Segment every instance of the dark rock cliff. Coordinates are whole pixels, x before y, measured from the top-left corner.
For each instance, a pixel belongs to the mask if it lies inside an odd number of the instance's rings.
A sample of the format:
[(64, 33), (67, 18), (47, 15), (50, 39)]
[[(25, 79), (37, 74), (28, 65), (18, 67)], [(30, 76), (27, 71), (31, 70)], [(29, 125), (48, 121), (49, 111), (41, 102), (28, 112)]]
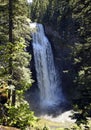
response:
[[(53, 51), (55, 63), (58, 69), (58, 71), (60, 74), (60, 80), (62, 80), (63, 91), (67, 96), (68, 99), (71, 99), (72, 98), (71, 94), (73, 90), (72, 83), (72, 78), (70, 74), (69, 73), (72, 68), (73, 70), (72, 66), (73, 60), (71, 54), (73, 53), (72, 50), (73, 52), (72, 48), (74, 45), (76, 38), (75, 36), (74, 38), (74, 34), (72, 35), (73, 28), (69, 34), (66, 31), (70, 32), (68, 31), (70, 30), (65, 30), (65, 32), (64, 31), (63, 29), (61, 33), (57, 31), (52, 27), (45, 24), (44, 26), (45, 28), (45, 32), (48, 38), (51, 43), (51, 44)], [(63, 36), (65, 34), (63, 33), (67, 33), (67, 35)]]
[[(52, 26), (47, 24), (44, 24), (45, 31), (46, 35), (48, 38), (51, 44), (53, 52), (55, 64), (57, 66), (57, 70), (59, 73), (59, 79), (62, 80), (63, 91), (69, 100), (70, 99), (71, 99), (74, 94), (74, 90), (72, 80), (73, 73), (71, 76), (70, 71), (71, 70), (73, 69), (74, 72), (73, 65), (72, 67), (73, 62), (72, 55), (70, 54), (74, 53), (72, 49), (74, 46), (76, 39), (77, 41), (77, 37), (74, 33), (75, 31), (74, 27), (74, 23), (72, 22), (71, 21), (71, 25), (65, 25), (67, 26), (60, 29), (62, 30), (59, 31)], [(31, 67), (33, 79), (36, 81), (33, 83), (33, 87), (30, 89), (34, 89), (37, 85), (36, 73), (34, 63), (35, 65), (34, 60), (32, 45), (32, 40), (30, 43), (30, 48), (29, 46), (28, 50), (32, 55), (32, 59), (30, 69)], [(65, 26), (64, 24), (63, 26)], [(65, 28), (65, 30), (63, 29)]]

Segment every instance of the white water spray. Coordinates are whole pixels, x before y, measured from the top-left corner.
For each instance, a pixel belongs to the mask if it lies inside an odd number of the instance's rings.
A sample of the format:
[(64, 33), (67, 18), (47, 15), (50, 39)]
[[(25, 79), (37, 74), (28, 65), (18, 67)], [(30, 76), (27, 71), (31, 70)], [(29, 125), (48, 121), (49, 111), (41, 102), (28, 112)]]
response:
[(42, 24), (32, 23), (30, 25), (31, 29), (36, 30), (33, 33), (33, 44), (32, 42), (33, 47), (34, 57), (35, 65), (37, 76), (38, 87), (40, 91), (40, 101), (41, 105), (45, 107), (45, 106), (48, 107), (58, 105), (58, 104), (63, 102), (64, 101), (64, 97), (62, 93), (62, 87), (60, 85), (60, 81), (58, 79), (58, 75), (55, 68), (54, 63), (52, 51), (50, 43), (45, 35), (44, 30)]

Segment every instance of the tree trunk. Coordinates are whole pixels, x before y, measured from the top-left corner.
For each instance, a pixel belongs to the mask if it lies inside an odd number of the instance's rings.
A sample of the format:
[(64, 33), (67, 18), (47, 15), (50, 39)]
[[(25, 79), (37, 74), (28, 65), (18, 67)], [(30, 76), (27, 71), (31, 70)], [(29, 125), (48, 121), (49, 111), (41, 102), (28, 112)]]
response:
[[(12, 34), (13, 30), (13, 7), (12, 9), (13, 0), (9, 0), (9, 42), (13, 44), (13, 32)], [(12, 57), (10, 57), (9, 62), (9, 72), (12, 78), (10, 82), (9, 80), (10, 83), (8, 84), (13, 84), (12, 81), (13, 77), (12, 70), (13, 70), (12, 63)], [(15, 99), (16, 95), (15, 94), (15, 90), (13, 90), (12, 93), (12, 100), (11, 105), (15, 105)], [(10, 52), (10, 56), (12, 53), (12, 47), (11, 45)], [(9, 89), (9, 99), (11, 96), (10, 90)]]
[(13, 42), (12, 35), (13, 26), (13, 22), (12, 17), (13, 19), (12, 6), (13, 0), (9, 0), (9, 42), (13, 43), (11, 42)]
[(12, 92), (12, 104), (14, 107), (15, 104), (15, 102), (16, 98), (15, 100), (16, 96), (16, 91), (14, 89)]

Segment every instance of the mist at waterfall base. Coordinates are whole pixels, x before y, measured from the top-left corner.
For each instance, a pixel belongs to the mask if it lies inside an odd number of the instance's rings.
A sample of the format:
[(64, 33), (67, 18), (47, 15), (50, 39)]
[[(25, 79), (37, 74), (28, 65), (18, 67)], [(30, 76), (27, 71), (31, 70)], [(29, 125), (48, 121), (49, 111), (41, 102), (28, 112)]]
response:
[(48, 39), (45, 35), (43, 25), (41, 24), (35, 23), (31, 23), (30, 26), (31, 30), (33, 30), (32, 37), (32, 41), (33, 51), (35, 67), (37, 80), (38, 88), (37, 88), (33, 90), (28, 92), (27, 94), (27, 98), (30, 103), (30, 106), (33, 111), (35, 111), (35, 114), (39, 115), (44, 114), (59, 114), (62, 110), (63, 109), (66, 102), (64, 95), (63, 96), (61, 81), (59, 78), (60, 77), (56, 69), (54, 62), (53, 55), (51, 47), (51, 45)]

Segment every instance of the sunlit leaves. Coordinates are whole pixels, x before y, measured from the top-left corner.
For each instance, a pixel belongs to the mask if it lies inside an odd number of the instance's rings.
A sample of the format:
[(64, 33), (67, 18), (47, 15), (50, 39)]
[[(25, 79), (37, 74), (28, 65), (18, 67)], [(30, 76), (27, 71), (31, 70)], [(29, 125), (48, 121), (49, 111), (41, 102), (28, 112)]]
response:
[(84, 70), (80, 70), (79, 72), (79, 76), (84, 76), (85, 72)]
[[(6, 103), (4, 108), (2, 105), (2, 108), (5, 110), (0, 109), (0, 124), (4, 125), (4, 121), (8, 126), (15, 126), (17, 127), (25, 130), (26, 125), (27, 126), (34, 125), (34, 123), (36, 119), (34, 116), (34, 113), (30, 111), (30, 109), (28, 105), (23, 99), (23, 95), (26, 90), (30, 87), (33, 81), (31, 78), (31, 72), (29, 67), (30, 65), (31, 56), (27, 51), (27, 41), (30, 40), (30, 29), (29, 24), (30, 20), (27, 18), (28, 14), (27, 1), (25, 0), (15, 0), (10, 2), (14, 3), (12, 5), (12, 19), (9, 19), (8, 2), (10, 1), (5, 0), (0, 3), (0, 38), (0, 82), (3, 81), (5, 81), (8, 85), (8, 93), (9, 95), (8, 100), (9, 100), (7, 104)], [(13, 25), (12, 30), (12, 39), (10, 43), (9, 40), (9, 20), (12, 20)], [(1, 118), (1, 113), (2, 113), (5, 112), (3, 116), (3, 113)], [(15, 105), (16, 106), (11, 106), (11, 105)], [(12, 102), (16, 102), (16, 104), (14, 103)], [(1, 91), (1, 87), (0, 89)], [(1, 107), (1, 103), (0, 106)]]
[(31, 111), (30, 111), (28, 103), (24, 101), (20, 101), (22, 102), (17, 102), (16, 107), (12, 106), (7, 106), (6, 104), (7, 109), (9, 109), (6, 117), (5, 117), (7, 120), (7, 124), (10, 126), (15, 126), (19, 128), (21, 128), (21, 130), (25, 130), (26, 126), (29, 126), (29, 128), (31, 124), (32, 125), (34, 126), (37, 120), (37, 118), (35, 117), (33, 112)]

